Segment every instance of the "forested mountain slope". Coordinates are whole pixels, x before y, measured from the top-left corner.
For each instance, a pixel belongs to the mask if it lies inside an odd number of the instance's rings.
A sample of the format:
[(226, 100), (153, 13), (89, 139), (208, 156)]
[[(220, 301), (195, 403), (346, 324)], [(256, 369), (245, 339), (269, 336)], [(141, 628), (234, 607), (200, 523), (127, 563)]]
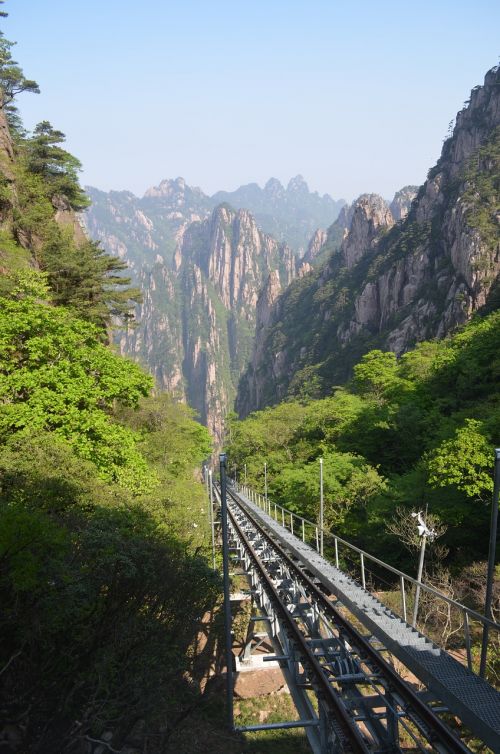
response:
[[(371, 351), (356, 364), (352, 381), (320, 400), (290, 400), (254, 413), (243, 420), (232, 419), (227, 445), (230, 468), (241, 480), (244, 473), (250, 487), (264, 492), (264, 463), (270, 499), (313, 521), (318, 521), (320, 493), (319, 458), (323, 459), (325, 526), (342, 537), (408, 573), (415, 575), (420, 542), (412, 512), (421, 510), (438, 536), (427, 552), (425, 581), (481, 611), (484, 607), (484, 591), (495, 449), (500, 443), (500, 311), (478, 316), (454, 335), (439, 341), (424, 342), (397, 359), (393, 352)], [(447, 639), (460, 624), (460, 616), (448, 616), (429, 605), (426, 620), (427, 630)], [(491, 655), (491, 677), (498, 679), (499, 655), (497, 643)], [(500, 606), (500, 590), (496, 583), (493, 612), (498, 621)], [(380, 589), (391, 588), (387, 581), (380, 580)]]
[(419, 191), (407, 216), (400, 222), (379, 196), (360, 197), (353, 209), (349, 233), (323, 266), (296, 282), (275, 301), (271, 311), (266, 311), (266, 321), (257, 321), (258, 338), (250, 365), (239, 386), (237, 408), (242, 415), (293, 394), (321, 395), (348, 378), (356, 361), (371, 348), (384, 347), (400, 355), (424, 339), (444, 336), (481, 308), (494, 306), (498, 296), (499, 252), (499, 178), (500, 70), (496, 67), (487, 73), (483, 84), (472, 91), (470, 100), (458, 115), (452, 136), (445, 142), (440, 159)]

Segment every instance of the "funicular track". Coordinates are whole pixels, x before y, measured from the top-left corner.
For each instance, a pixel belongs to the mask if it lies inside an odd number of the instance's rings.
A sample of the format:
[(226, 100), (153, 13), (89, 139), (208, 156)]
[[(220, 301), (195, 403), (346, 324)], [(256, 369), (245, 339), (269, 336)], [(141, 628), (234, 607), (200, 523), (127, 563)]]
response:
[[(417, 693), (398, 674), (381, 653), (383, 647), (376, 648), (339, 610), (340, 603), (307, 568), (307, 564), (291, 554), (269, 531), (244, 500), (232, 490), (228, 490), (228, 521), (232, 544), (251, 579), (253, 595), (259, 607), (267, 617), (277, 659), (285, 674), (294, 700), (302, 718), (307, 717), (304, 726), (314, 752), (401, 752), (410, 751), (471, 752), (439, 716), (438, 709), (427, 703), (430, 695)], [(310, 700), (311, 689), (315, 695), (317, 704), (313, 705)], [(500, 751), (494, 744), (493, 751)]]

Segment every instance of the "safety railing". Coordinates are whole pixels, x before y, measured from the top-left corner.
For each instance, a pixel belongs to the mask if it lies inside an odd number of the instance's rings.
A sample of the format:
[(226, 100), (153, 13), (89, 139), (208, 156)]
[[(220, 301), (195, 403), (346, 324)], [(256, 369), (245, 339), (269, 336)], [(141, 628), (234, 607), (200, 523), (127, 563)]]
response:
[[(491, 637), (485, 650), (487, 654), (495, 642), (496, 650), (500, 655), (500, 625), (471, 608), (453, 599), (436, 588), (405, 573), (347, 541), (327, 529), (321, 529), (319, 525), (278, 504), (247, 486), (232, 481), (232, 486), (293, 534), (312, 546), (340, 569), (347, 570), (360, 581), (362, 587), (370, 592), (406, 622), (418, 628), (419, 617), (425, 611), (426, 617), (419, 623), (426, 626), (427, 632), (433, 621), (441, 621), (441, 627), (445, 626), (445, 645), (453, 635), (459, 660), (465, 660), (470, 670), (476, 673), (480, 665), (480, 654), (474, 651), (473, 645), (474, 639), (480, 640), (485, 627), (495, 632), (496, 642)], [(400, 594), (396, 604), (388, 601), (375, 587), (375, 582), (385, 581), (382, 576), (371, 571), (369, 563), (391, 574), (391, 581), (387, 583), (391, 595)], [(442, 639), (431, 632), (431, 639), (444, 648)], [(393, 589), (397, 583), (397, 592)]]

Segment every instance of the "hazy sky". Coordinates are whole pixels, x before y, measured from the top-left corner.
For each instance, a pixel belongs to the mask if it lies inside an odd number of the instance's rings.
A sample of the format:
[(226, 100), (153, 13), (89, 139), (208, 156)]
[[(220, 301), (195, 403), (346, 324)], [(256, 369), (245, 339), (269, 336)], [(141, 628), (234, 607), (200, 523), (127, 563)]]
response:
[(3, 7), (10, 15), (1, 23), (7, 38), (18, 41), (13, 53), (27, 76), (37, 79), (43, 93), (19, 97), (19, 105), (27, 128), (46, 118), (67, 135), (67, 148), (84, 163), (83, 182), (104, 189), (129, 189), (139, 194), (162, 179), (180, 176), (209, 193), (254, 181), (262, 184), (272, 175), (284, 182), (301, 172), (312, 189), (350, 200), (366, 190), (390, 197), (397, 188), (409, 183), (421, 183), (438, 156), (450, 122), (474, 86), (483, 82), (485, 72), (499, 61), (500, 3), (496, 0), (357, 0), (230, 0), (85, 0), (8, 0)]

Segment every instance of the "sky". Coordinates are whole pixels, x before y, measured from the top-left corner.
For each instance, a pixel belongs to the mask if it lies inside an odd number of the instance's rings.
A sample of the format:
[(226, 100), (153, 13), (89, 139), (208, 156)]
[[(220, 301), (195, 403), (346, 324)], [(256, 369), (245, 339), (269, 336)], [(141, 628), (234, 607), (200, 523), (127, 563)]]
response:
[(27, 129), (44, 119), (66, 134), (66, 148), (83, 162), (82, 183), (106, 190), (128, 189), (139, 195), (163, 179), (181, 176), (209, 194), (251, 182), (264, 184), (272, 175), (286, 184), (295, 174), (303, 174), (311, 189), (350, 201), (363, 192), (377, 192), (389, 199), (402, 185), (423, 183), (428, 169), (435, 163), (452, 119), (489, 68), (499, 63), (500, 3), (496, 0), (378, 0), (143, 0), (139, 3), (128, 0), (7, 0), (2, 8), (9, 13), (1, 28), (8, 39), (18, 42), (12, 53), (27, 77), (37, 79), (42, 94), (21, 94), (17, 103)]

